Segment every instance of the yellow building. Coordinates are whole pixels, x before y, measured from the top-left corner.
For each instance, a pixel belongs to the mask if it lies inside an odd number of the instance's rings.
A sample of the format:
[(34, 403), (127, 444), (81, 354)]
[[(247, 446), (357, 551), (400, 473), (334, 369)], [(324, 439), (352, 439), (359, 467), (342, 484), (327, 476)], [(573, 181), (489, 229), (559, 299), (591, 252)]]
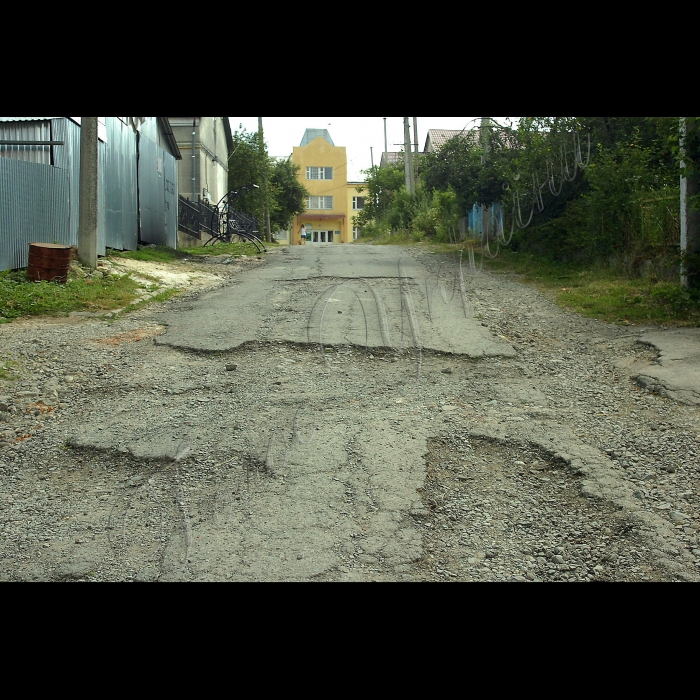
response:
[(346, 148), (335, 146), (327, 130), (308, 129), (300, 147), (294, 149), (292, 161), (300, 167), (299, 178), (310, 193), (307, 203), (307, 211), (295, 219), (292, 234), (292, 245), (301, 244), (301, 234), (302, 226), (306, 225), (309, 244), (329, 244), (350, 243), (358, 238), (359, 232), (355, 225), (355, 217), (365, 206), (364, 190), (358, 193), (358, 187), (364, 187), (364, 183), (352, 182), (348, 181), (348, 164)]

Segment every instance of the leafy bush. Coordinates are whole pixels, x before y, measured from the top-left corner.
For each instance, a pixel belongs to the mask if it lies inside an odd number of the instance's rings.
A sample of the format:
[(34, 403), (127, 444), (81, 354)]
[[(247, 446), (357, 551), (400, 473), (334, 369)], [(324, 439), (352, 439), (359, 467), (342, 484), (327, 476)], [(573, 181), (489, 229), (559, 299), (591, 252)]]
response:
[[(642, 276), (653, 281), (677, 279), (680, 266), (680, 189), (681, 159), (685, 160), (685, 173), (700, 172), (700, 117), (685, 118), (688, 126), (684, 153), (680, 147), (680, 117), (522, 117), (514, 128), (493, 127), (488, 134), (489, 150), (483, 148), (479, 134), (464, 132), (437, 152), (420, 159), (420, 190), (414, 199), (405, 190), (403, 172), (398, 168), (374, 169), (368, 172), (371, 196), (361, 225), (380, 236), (409, 229), (434, 241), (449, 242), (459, 220), (476, 204), (488, 206), (499, 201), (505, 206), (508, 230), (521, 213), (523, 229), (516, 228), (512, 249), (533, 253), (561, 263), (607, 266), (626, 276)], [(685, 261), (690, 270), (700, 271), (700, 258)]]
[(691, 291), (684, 287), (677, 285), (663, 284), (653, 291), (651, 296), (654, 302), (665, 309), (671, 316), (684, 317), (700, 308), (700, 292), (696, 291)]

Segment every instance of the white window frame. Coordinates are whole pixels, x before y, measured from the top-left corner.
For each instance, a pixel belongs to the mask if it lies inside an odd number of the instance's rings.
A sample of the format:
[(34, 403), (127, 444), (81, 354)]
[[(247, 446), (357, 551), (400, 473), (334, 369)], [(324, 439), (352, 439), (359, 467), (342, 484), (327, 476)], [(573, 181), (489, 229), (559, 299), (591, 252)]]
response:
[(310, 166), (306, 168), (307, 174), (307, 181), (319, 181), (334, 180), (334, 169), (329, 167), (320, 167)]
[(307, 198), (307, 210), (312, 211), (329, 211), (334, 209), (334, 197), (316, 196), (311, 196)]
[[(356, 196), (354, 197), (353, 198), (353, 210), (356, 211), (363, 211), (365, 208), (366, 201), (366, 197), (362, 196)], [(359, 208), (359, 201), (362, 200), (363, 206)]]

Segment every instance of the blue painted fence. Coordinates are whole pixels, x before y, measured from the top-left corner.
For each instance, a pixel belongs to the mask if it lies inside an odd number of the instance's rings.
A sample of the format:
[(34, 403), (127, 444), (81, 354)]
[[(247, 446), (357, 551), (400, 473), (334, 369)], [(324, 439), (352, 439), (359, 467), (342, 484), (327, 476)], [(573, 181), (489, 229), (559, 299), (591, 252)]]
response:
[(484, 232), (484, 213), (489, 211), (492, 227), (489, 229), (497, 232), (504, 230), (505, 213), (503, 205), (499, 204), (495, 204), (488, 209), (478, 205), (474, 205), (473, 209), (468, 213), (469, 225), (469, 230), (481, 236)]

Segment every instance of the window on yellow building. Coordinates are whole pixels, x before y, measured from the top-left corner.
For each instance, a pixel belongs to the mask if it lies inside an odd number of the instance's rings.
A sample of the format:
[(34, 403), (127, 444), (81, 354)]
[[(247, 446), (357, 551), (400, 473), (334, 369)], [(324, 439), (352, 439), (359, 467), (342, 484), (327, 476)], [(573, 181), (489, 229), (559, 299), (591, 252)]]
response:
[(308, 198), (307, 199), (307, 210), (334, 210), (334, 197), (313, 196)]
[(334, 180), (334, 169), (326, 167), (307, 167), (307, 180)]
[(365, 205), (366, 197), (353, 197), (353, 209), (356, 211), (360, 211), (365, 209)]

